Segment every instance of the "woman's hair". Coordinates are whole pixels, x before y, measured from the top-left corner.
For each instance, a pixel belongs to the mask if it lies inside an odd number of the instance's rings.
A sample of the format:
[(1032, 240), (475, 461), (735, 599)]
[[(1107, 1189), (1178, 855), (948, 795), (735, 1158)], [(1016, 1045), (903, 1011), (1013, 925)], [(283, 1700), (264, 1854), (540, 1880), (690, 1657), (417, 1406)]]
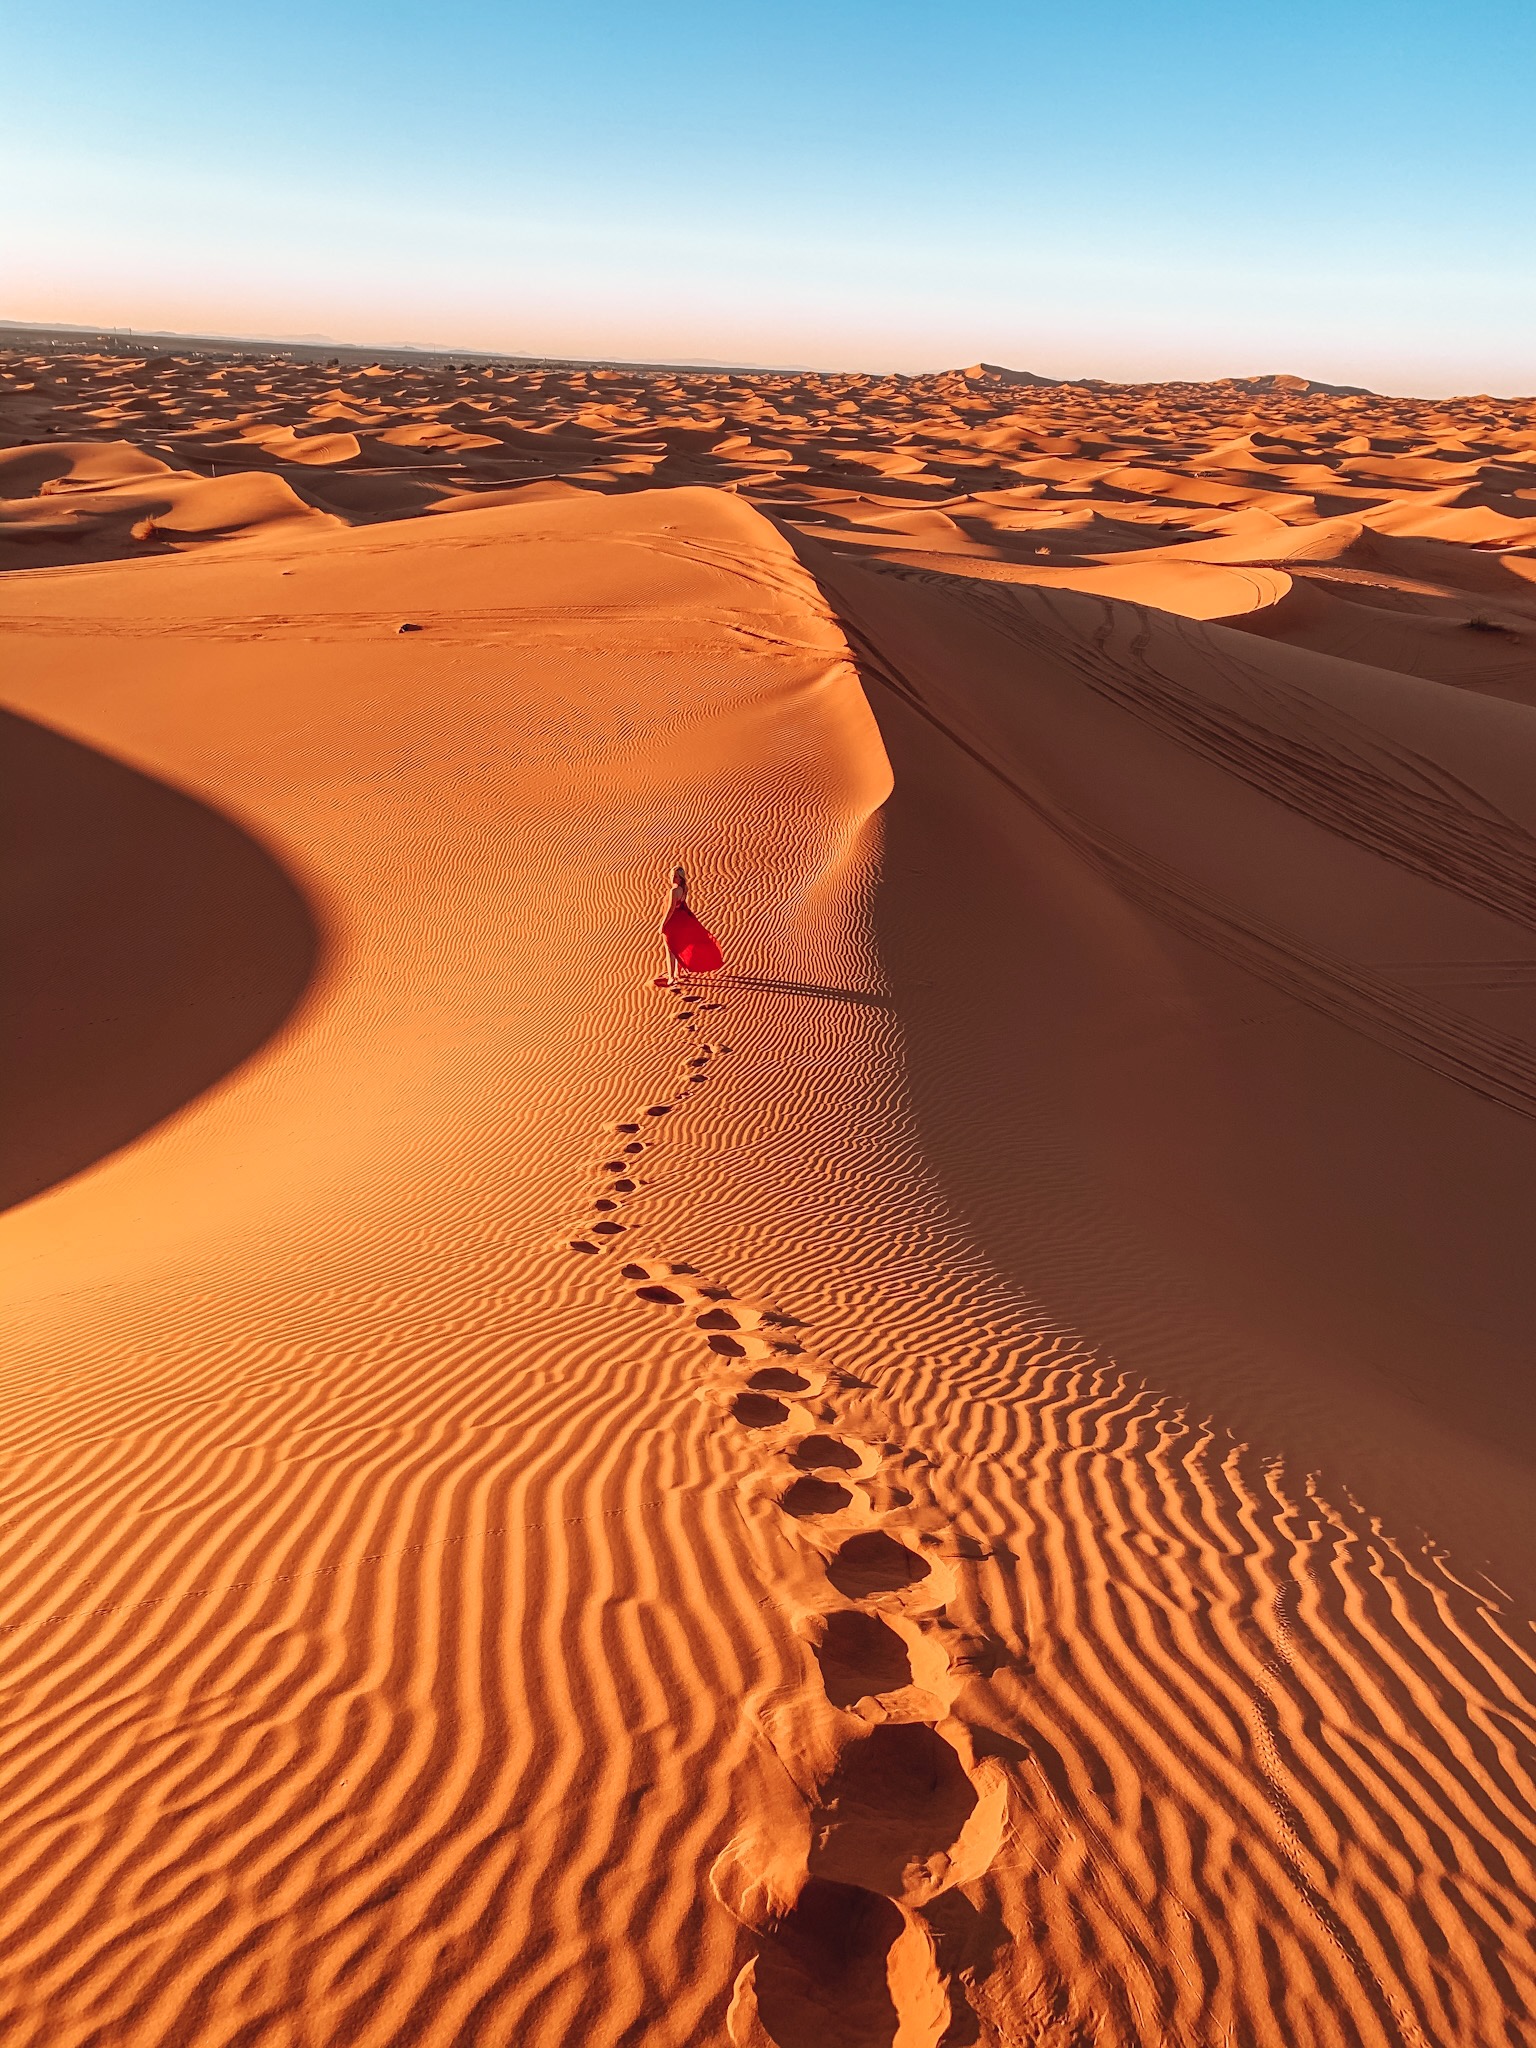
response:
[(680, 865), (674, 869), (673, 882), (674, 886), (687, 886), (684, 868)]

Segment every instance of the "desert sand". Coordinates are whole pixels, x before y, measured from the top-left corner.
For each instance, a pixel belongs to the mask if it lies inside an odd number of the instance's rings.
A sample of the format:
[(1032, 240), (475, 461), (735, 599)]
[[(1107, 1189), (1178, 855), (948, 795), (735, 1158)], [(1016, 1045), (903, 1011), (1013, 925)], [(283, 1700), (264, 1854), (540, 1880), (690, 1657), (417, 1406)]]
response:
[[(11, 352), (0, 364), (0, 643), (8, 845), (5, 1444), (0, 2039), (32, 2048), (501, 2048), (910, 2048), (1526, 2044), (1536, 2006), (1536, 1259), (1536, 402), (1388, 400), (1274, 377), (1200, 386), (1049, 386), (983, 366), (922, 380)], [(653, 988), (667, 879), (680, 858), (727, 967), (678, 998)]]

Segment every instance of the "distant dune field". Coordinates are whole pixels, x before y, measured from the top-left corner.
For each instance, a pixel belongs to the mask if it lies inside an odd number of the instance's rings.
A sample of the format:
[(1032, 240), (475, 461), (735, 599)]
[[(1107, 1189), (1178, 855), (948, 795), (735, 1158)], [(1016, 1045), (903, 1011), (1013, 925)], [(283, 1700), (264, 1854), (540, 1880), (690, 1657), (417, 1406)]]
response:
[[(30, 2048), (206, 2048), (941, 2048), (1515, 2048), (1536, 2038), (1536, 1758), (1532, 1176), (1536, 1160), (1536, 404), (1391, 400), (1277, 379), (1154, 388), (1035, 384), (985, 366), (928, 379), (337, 366), (253, 356), (96, 356), (0, 351), (0, 727), (7, 827), (6, 1486), (0, 1566), (0, 2041)], [(667, 885), (679, 859), (727, 964), (677, 995), (654, 987)]]

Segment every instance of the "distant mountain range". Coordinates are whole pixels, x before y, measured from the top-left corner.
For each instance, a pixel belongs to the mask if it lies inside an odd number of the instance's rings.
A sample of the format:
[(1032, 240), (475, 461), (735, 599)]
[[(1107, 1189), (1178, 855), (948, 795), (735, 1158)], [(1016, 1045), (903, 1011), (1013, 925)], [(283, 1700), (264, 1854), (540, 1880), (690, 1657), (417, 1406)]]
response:
[[(709, 360), (659, 361), (602, 358), (584, 359), (541, 356), (423, 343), (354, 344), (322, 334), (276, 336), (206, 335), (61, 322), (39, 323), (0, 318), (0, 333), (46, 336), (92, 336), (149, 345), (326, 349), (365, 359), (406, 355), (459, 358), (478, 362), (649, 370), (735, 371), (803, 375), (827, 374), (803, 365), (731, 364)], [(1202, 380), (1128, 380), (1134, 383), (1207, 384), (1260, 394), (1313, 392), (1336, 396), (1375, 396), (1367, 387), (1322, 382), (1287, 373)], [(1116, 388), (1116, 380), (1051, 376), (983, 362), (949, 373), (986, 388), (1007, 385), (1026, 387)]]
[[(1313, 392), (1337, 396), (1377, 396), (1367, 387), (1311, 380), (1291, 373), (1268, 373), (1261, 375), (1202, 380), (1144, 380), (1150, 382), (1181, 383), (1206, 383), (1249, 391), (1256, 394), (1285, 393), (1296, 395)], [(1111, 388), (1114, 381), (1100, 378), (1056, 378), (1025, 370), (1016, 370), (989, 363), (977, 363), (957, 373), (968, 381), (987, 386), (1007, 385)]]

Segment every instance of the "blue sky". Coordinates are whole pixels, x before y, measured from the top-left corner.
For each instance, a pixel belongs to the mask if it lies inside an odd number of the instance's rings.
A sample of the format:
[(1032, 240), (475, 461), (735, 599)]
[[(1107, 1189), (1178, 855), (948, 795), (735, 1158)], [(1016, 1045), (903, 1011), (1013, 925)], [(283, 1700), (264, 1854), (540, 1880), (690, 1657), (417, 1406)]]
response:
[(269, 0), (257, 7), (111, 0), (0, 0), (6, 118), (0, 126), (0, 316), (591, 355), (916, 370), (984, 359), (1061, 374), (1147, 378), (1288, 370), (1400, 392), (1536, 392), (1536, 5), (1530, 0), (1221, 0), (1088, 0), (696, 5), (693, 1)]

